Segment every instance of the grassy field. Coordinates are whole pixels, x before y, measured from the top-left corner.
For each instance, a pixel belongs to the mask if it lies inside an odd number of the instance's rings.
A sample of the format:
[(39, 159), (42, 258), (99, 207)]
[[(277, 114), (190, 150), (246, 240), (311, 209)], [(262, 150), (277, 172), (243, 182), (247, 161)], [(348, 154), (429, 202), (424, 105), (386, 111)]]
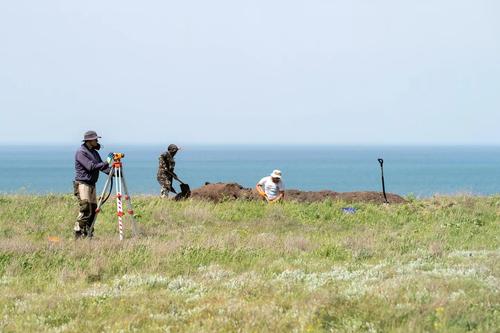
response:
[(407, 204), (398, 206), (355, 205), (358, 213), (350, 215), (341, 211), (347, 204), (332, 202), (309, 204), (288, 203), (270, 206), (257, 202), (226, 202), (218, 204), (190, 201), (178, 203), (151, 197), (135, 198), (136, 212), (143, 236), (119, 242), (113, 203), (108, 203), (96, 226), (96, 237), (93, 241), (72, 239), (72, 229), (77, 210), (76, 200), (69, 196), (0, 196), (0, 331), (5, 332), (150, 332), (294, 332), (500, 332), (500, 197), (461, 197), (412, 200)]

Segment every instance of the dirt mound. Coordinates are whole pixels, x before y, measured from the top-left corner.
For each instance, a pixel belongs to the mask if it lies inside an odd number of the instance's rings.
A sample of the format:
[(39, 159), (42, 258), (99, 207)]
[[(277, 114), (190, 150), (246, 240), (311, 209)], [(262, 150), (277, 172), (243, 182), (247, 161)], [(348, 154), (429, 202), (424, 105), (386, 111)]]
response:
[[(325, 190), (316, 192), (310, 191), (286, 190), (286, 200), (302, 202), (316, 202), (323, 201), (327, 199), (338, 200), (342, 200), (351, 203), (384, 203), (384, 198), (381, 192), (345, 192), (343, 193)], [(214, 202), (220, 202), (226, 200), (261, 200), (255, 190), (244, 188), (240, 185), (236, 183), (216, 183), (212, 184), (208, 183), (206, 185), (192, 191), (192, 197), (195, 199), (206, 200)], [(405, 199), (398, 195), (389, 193), (387, 196), (389, 203), (406, 203)]]
[(199, 188), (192, 191), (191, 196), (192, 198), (206, 200), (216, 202), (227, 200), (231, 200), (242, 199), (242, 196), (244, 196), (245, 189), (240, 185), (236, 183), (216, 183), (212, 184), (208, 183), (200, 188)]
[(327, 190), (319, 191), (315, 192), (311, 191), (289, 190), (285, 191), (285, 196), (287, 200), (290, 200), (302, 202), (312, 202), (323, 201), (327, 199), (337, 199), (340, 193)]

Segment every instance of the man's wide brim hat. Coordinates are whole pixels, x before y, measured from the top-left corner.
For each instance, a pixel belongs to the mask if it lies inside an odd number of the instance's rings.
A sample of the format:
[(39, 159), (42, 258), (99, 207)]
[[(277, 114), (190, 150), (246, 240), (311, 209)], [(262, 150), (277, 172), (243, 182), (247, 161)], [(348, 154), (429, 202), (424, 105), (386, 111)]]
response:
[(272, 178), (276, 178), (280, 179), (282, 178), (282, 174), (280, 170), (274, 170), (271, 175)]
[(88, 141), (97, 139), (102, 138), (94, 131), (86, 131), (84, 135), (83, 141)]

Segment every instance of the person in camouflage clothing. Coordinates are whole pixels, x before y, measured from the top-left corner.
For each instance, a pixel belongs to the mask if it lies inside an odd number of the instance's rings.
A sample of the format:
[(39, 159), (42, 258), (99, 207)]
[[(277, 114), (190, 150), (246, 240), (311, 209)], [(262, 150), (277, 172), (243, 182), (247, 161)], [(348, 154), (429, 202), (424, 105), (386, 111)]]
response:
[(168, 193), (171, 192), (175, 194), (177, 193), (172, 185), (173, 177), (177, 177), (174, 171), (175, 167), (175, 162), (174, 157), (179, 149), (175, 144), (170, 144), (167, 151), (159, 156), (159, 164), (157, 176), (157, 179), (161, 187), (161, 197), (168, 197)]

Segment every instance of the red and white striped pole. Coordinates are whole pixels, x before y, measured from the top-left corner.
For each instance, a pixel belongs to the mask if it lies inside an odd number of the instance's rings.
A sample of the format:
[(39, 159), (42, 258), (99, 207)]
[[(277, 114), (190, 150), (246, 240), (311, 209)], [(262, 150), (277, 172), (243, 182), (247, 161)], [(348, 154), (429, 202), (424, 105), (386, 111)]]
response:
[(122, 185), (121, 176), (122, 178), (121, 171), (121, 162), (117, 161), (119, 162), (115, 162), (114, 167), (115, 165), (115, 170), (117, 173), (116, 183), (116, 187), (117, 195), (116, 193), (117, 205), (117, 213), (118, 219), (119, 235), (120, 241), (122, 241), (124, 237), (123, 226), (123, 218), (124, 212), (123, 214), (122, 197)]

